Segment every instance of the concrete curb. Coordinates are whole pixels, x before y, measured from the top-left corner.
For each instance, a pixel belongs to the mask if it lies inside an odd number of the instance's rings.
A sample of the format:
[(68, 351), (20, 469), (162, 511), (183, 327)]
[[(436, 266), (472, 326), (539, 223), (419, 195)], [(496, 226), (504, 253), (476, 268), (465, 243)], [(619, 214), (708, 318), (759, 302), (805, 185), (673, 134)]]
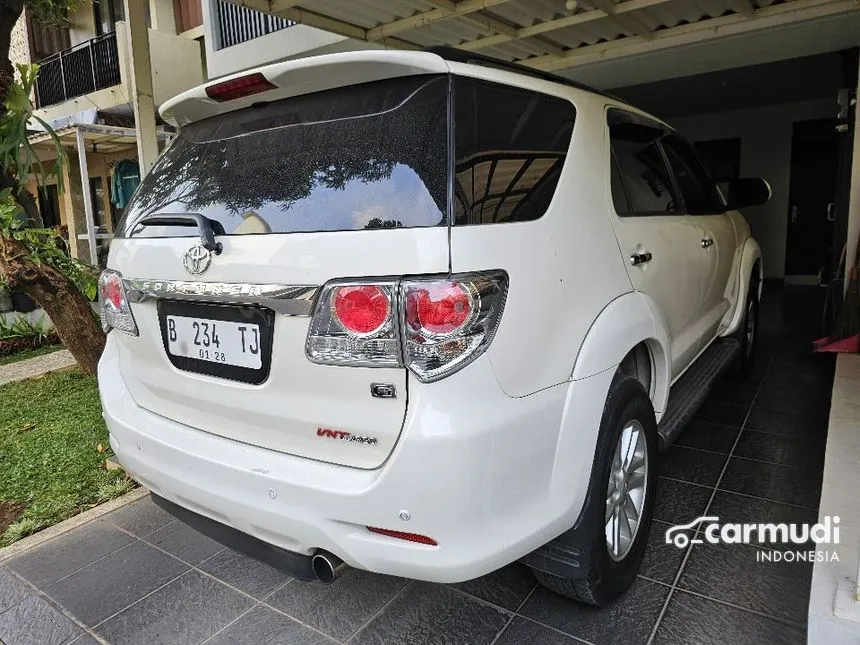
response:
[(81, 526), (93, 521), (115, 510), (149, 495), (149, 490), (142, 486), (122, 496), (111, 500), (20, 540), (6, 547), (0, 548), (0, 563), (45, 543)]

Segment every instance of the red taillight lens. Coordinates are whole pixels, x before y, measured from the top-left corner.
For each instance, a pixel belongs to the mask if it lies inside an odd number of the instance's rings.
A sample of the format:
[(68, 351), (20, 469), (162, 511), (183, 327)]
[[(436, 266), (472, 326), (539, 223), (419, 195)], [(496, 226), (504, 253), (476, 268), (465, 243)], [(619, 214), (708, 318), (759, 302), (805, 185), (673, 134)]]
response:
[(422, 328), (434, 334), (448, 334), (454, 332), (464, 325), (471, 315), (473, 308), (473, 301), (471, 296), (460, 283), (450, 283), (441, 282), (428, 285), (424, 288), (415, 290), (409, 293), (407, 305), (407, 316), (410, 326)]
[(112, 329), (116, 329), (133, 336), (138, 336), (138, 329), (128, 301), (126, 297), (126, 293), (121, 274), (111, 269), (106, 269), (100, 275), (98, 287), (102, 325), (106, 333)]
[(214, 84), (205, 88), (206, 95), (219, 102), (223, 102), (275, 89), (277, 86), (267, 80), (263, 74), (259, 72)]
[(117, 310), (121, 309), (123, 302), (123, 298), (121, 282), (119, 277), (113, 274), (108, 274), (101, 282), (100, 287), (102, 302), (108, 302)]
[(390, 316), (390, 303), (388, 297), (379, 287), (372, 285), (341, 286), (335, 294), (333, 306), (335, 316), (346, 330), (353, 333), (363, 335), (371, 334), (381, 329)]
[(409, 541), (432, 546), (437, 546), (438, 542), (432, 538), (423, 535), (374, 527), (367, 527), (369, 531), (386, 536)]

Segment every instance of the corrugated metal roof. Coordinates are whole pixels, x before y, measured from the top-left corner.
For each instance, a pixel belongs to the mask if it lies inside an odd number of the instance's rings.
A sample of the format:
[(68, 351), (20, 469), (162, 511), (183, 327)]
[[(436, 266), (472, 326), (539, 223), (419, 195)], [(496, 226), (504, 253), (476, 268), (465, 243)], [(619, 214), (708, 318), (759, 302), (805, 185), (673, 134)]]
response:
[[(848, 0), (457, 0), (231, 0), (300, 22), (352, 37), (379, 42), (391, 47), (420, 48), (436, 45), (449, 45), (549, 69), (562, 69), (580, 53), (587, 54), (606, 43), (639, 43), (665, 37), (667, 32), (686, 34), (700, 28), (734, 26), (741, 22), (787, 15), (795, 11), (858, 11), (858, 3)], [(791, 19), (801, 19), (797, 13)]]

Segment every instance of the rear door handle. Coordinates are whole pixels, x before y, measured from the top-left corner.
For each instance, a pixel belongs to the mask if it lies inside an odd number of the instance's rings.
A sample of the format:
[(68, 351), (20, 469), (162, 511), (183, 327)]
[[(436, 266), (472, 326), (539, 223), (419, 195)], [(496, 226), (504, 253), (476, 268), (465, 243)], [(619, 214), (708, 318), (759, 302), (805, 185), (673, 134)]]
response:
[(647, 251), (643, 251), (645, 252), (633, 253), (630, 257), (630, 261), (631, 265), (635, 266), (643, 264), (649, 262), (652, 258), (652, 254)]
[(714, 243), (713, 239), (709, 238), (703, 238), (700, 243), (702, 248), (707, 248), (713, 245)]

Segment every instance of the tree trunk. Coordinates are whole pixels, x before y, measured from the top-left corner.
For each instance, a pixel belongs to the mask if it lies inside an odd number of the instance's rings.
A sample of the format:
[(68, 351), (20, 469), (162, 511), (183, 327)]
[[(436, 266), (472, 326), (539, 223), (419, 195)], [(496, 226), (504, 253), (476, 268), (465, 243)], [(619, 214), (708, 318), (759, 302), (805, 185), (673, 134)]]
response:
[(6, 275), (11, 289), (24, 291), (40, 305), (51, 319), (59, 337), (72, 354), (84, 373), (96, 374), (97, 365), (105, 344), (105, 336), (92, 311), (90, 304), (74, 284), (63, 274), (51, 265), (34, 263), (27, 258), (27, 249), (20, 241), (0, 236), (0, 272)]

